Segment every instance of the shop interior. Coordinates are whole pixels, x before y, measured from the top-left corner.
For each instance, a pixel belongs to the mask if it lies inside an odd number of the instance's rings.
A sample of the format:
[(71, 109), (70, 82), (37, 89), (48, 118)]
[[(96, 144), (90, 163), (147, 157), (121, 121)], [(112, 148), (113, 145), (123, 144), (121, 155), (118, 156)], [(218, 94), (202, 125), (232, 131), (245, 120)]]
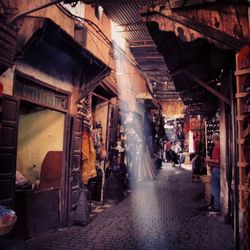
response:
[(64, 134), (65, 114), (60, 112), (43, 107), (29, 102), (21, 101), (19, 112), (19, 122), (17, 148), (16, 186), (16, 193), (15, 191), (16, 201), (15, 205), (17, 213), (22, 219), (16, 224), (16, 230), (24, 237), (29, 237), (37, 234), (42, 231), (52, 228), (58, 225), (60, 220), (59, 215), (60, 208), (59, 201), (60, 192), (62, 188), (63, 158)]

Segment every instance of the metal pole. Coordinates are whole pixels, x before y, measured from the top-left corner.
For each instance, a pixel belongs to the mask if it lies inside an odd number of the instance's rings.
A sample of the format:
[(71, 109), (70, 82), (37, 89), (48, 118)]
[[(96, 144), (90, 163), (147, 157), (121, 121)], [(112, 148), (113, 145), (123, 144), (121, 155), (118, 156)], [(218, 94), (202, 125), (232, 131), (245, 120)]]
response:
[(11, 24), (12, 23), (18, 19), (19, 18), (29, 14), (36, 11), (46, 8), (52, 5), (54, 5), (63, 1), (64, 0), (54, 0), (50, 2), (35, 8), (24, 12), (20, 13), (12, 18), (11, 18), (9, 23)]

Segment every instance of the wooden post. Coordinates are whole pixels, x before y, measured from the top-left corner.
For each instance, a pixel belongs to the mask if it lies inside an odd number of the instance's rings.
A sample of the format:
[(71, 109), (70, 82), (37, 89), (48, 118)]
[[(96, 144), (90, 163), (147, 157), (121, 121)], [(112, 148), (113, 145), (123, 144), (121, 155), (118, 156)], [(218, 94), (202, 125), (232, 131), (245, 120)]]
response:
[(220, 103), (221, 112), (220, 113), (220, 184), (221, 188), (220, 193), (221, 193), (220, 197), (221, 203), (221, 210), (223, 215), (226, 215), (228, 210), (228, 195), (227, 176), (227, 154), (230, 152), (227, 152), (227, 136), (228, 134), (226, 122), (227, 121), (226, 116), (226, 106), (225, 104), (222, 100)]

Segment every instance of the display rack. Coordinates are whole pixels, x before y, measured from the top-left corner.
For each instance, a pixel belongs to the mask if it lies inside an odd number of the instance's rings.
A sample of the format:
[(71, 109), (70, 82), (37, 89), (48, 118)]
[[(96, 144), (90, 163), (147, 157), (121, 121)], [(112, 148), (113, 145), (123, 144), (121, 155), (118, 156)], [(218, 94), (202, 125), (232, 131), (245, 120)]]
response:
[[(237, 101), (237, 111), (238, 133), (238, 141), (237, 139), (238, 147), (238, 158), (239, 176), (239, 180), (240, 202), (240, 209), (245, 210), (245, 194), (244, 196), (245, 189), (245, 185), (247, 174), (247, 166), (249, 165), (248, 156), (246, 150), (246, 144), (248, 140), (249, 134), (249, 126), (250, 128), (249, 121), (250, 113), (246, 112), (247, 101), (249, 97), (250, 92), (246, 91), (245, 87), (248, 77), (250, 77), (250, 66), (249, 64), (249, 68), (240, 69), (237, 62), (237, 69), (235, 73), (236, 77), (237, 91), (236, 95)], [(238, 56), (237, 61), (238, 63)]]
[(249, 174), (250, 166), (250, 148), (249, 150), (250, 142), (250, 111), (249, 107), (250, 99), (250, 90), (249, 86), (250, 80), (250, 48), (244, 48), (236, 57), (236, 72), (235, 70), (237, 93), (236, 92), (237, 106), (237, 118), (238, 132), (237, 136), (238, 152), (239, 183), (238, 190), (239, 188), (239, 197), (240, 205), (239, 203), (240, 210), (243, 215), (243, 221), (242, 225), (244, 242), (246, 242), (246, 249), (249, 249), (249, 241), (250, 237), (249, 228), (248, 221), (249, 223), (249, 182), (250, 172)]
[(213, 133), (221, 134), (220, 133), (220, 128), (219, 119), (216, 117), (214, 117), (214, 118), (206, 122), (206, 130), (207, 146), (207, 150), (210, 155), (212, 152), (213, 146), (212, 137)]

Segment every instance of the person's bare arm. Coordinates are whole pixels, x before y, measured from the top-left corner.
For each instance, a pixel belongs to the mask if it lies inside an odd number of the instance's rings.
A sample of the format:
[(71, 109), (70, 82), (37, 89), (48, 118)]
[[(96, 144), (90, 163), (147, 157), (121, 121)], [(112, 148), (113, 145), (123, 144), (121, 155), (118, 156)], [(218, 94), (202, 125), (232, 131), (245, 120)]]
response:
[(219, 164), (219, 160), (217, 160), (211, 159), (208, 155), (205, 159), (205, 161), (209, 164)]

